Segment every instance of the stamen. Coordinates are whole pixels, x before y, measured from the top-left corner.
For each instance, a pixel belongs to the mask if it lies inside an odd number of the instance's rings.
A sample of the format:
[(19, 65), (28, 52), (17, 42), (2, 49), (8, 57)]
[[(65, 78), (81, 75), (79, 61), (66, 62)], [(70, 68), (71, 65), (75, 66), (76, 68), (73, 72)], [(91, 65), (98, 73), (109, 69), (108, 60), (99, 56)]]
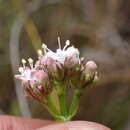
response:
[(19, 67), (19, 69), (18, 69), (20, 73), (23, 73), (24, 71), (23, 67)]
[(43, 43), (42, 46), (42, 48), (46, 49), (47, 47), (47, 45)]
[(66, 45), (69, 46), (70, 45), (70, 41), (68, 40), (66, 40)]
[(28, 61), (30, 65), (31, 69), (33, 69), (33, 59), (31, 58), (29, 58)]
[(39, 49), (37, 52), (39, 56), (42, 56), (43, 54), (42, 50)]
[(60, 37), (57, 38), (58, 41), (59, 49), (61, 49)]
[(64, 50), (70, 45), (70, 41), (68, 40), (66, 40), (66, 43), (63, 49)]
[(24, 59), (22, 59), (23, 68), (25, 68), (26, 60)]

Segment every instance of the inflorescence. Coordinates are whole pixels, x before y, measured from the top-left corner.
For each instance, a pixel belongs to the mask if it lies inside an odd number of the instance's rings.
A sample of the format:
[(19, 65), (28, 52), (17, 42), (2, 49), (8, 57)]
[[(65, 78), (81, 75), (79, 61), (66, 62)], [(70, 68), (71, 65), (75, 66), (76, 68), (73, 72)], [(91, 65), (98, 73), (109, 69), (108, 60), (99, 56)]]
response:
[[(47, 47), (47, 45), (43, 44), (42, 45), (42, 49), (44, 50), (38, 50), (38, 59), (35, 64), (32, 58), (28, 59), (29, 66), (26, 65), (28, 60), (22, 59), (22, 67), (19, 68), (20, 75), (15, 75), (16, 78), (21, 80), (23, 89), (27, 97), (35, 99), (44, 105), (48, 110), (57, 120), (64, 121), (70, 120), (76, 113), (77, 111), (79, 97), (81, 93), (83, 88), (84, 88), (93, 82), (98, 80), (97, 66), (95, 62), (93, 61), (87, 61), (86, 63), (84, 58), (80, 58), (80, 53), (78, 49), (73, 46), (70, 45), (70, 41), (68, 40), (67, 40), (65, 45), (62, 50), (60, 39), (58, 36), (58, 40), (59, 48), (54, 52)], [(73, 95), (72, 102), (69, 106), (66, 102), (67, 91), (70, 86), (73, 90)], [(59, 100), (59, 105), (57, 106), (53, 103), (52, 98), (52, 93), (55, 91)]]

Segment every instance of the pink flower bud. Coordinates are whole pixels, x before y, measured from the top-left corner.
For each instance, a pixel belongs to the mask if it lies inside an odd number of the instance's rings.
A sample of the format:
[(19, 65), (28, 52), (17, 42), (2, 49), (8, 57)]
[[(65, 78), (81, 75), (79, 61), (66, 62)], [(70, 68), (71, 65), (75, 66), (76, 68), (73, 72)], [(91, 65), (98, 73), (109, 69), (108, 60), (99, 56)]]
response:
[(53, 79), (58, 80), (63, 78), (64, 72), (63, 65), (59, 62), (55, 60), (48, 56), (43, 56), (38, 63), (36, 67), (44, 70), (48, 72), (49, 76), (51, 76)]
[(97, 66), (95, 62), (93, 61), (88, 61), (84, 67), (84, 71), (83, 71), (81, 76), (79, 77), (81, 77), (81, 81), (79, 82), (82, 82), (82, 86), (84, 87), (87, 86), (87, 85), (92, 83), (92, 81), (93, 83), (95, 79), (95, 82), (98, 77), (97, 76)]
[(33, 78), (41, 82), (43, 80), (47, 80), (48, 78), (48, 77), (47, 73), (42, 70), (38, 70), (34, 72), (33, 72), (32, 76), (35, 77)]
[(89, 61), (85, 64), (87, 65), (85, 66), (87, 70), (92, 71), (90, 72), (95, 72), (97, 70), (97, 66), (95, 62), (93, 61)]

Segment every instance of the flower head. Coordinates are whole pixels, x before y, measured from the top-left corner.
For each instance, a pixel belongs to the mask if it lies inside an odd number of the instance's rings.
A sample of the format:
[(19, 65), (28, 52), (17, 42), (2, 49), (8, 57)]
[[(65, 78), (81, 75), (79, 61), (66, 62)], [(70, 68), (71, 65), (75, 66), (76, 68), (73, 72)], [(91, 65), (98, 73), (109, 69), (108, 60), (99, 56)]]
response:
[(97, 66), (95, 62), (93, 61), (89, 61), (84, 64), (84, 58), (80, 58), (80, 53), (78, 49), (73, 46), (70, 45), (70, 41), (68, 39), (66, 42), (64, 47), (62, 48), (61, 46), (60, 39), (58, 36), (58, 41), (59, 47), (55, 52), (51, 50), (44, 44), (42, 44), (43, 52), (42, 50), (38, 50), (38, 59), (34, 65), (33, 59), (29, 58), (28, 60), (29, 64), (29, 68), (26, 64), (28, 62), (24, 59), (22, 59), (22, 62), (23, 66), (19, 68), (20, 75), (18, 75), (14, 76), (18, 79), (22, 80), (22, 85), (27, 95), (29, 95), (32, 97), (41, 97), (51, 93), (53, 89), (54, 81), (61, 83), (59, 84), (63, 83), (68, 86), (83, 87), (87, 86), (89, 84), (98, 79), (97, 72)]
[(22, 74), (16, 75), (15, 74), (15, 78), (20, 79), (22, 81), (22, 85), (26, 96), (34, 98), (40, 101), (43, 97), (51, 92), (52, 88), (49, 81), (48, 74), (43, 70), (36, 70), (33, 66), (33, 61), (30, 57), (28, 60), (29, 61), (30, 67), (25, 66), (26, 62), (26, 60), (22, 59), (23, 67), (20, 67), (19, 70), (19, 72)]

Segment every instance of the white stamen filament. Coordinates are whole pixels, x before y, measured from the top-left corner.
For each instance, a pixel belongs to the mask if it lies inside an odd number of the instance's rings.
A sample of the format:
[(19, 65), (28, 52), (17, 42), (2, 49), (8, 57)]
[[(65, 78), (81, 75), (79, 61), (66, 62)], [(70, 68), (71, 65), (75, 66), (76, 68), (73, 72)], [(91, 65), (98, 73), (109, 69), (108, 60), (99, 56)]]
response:
[(70, 41), (68, 40), (67, 39), (66, 44), (63, 49), (63, 51), (70, 45)]
[(23, 68), (25, 68), (26, 60), (24, 59), (22, 59)]
[(54, 52), (48, 48), (45, 49), (48, 51)]
[(28, 61), (30, 65), (31, 69), (33, 69), (33, 59), (31, 58), (29, 58)]
[(61, 50), (61, 48), (60, 37), (57, 38), (58, 40), (59, 49)]

